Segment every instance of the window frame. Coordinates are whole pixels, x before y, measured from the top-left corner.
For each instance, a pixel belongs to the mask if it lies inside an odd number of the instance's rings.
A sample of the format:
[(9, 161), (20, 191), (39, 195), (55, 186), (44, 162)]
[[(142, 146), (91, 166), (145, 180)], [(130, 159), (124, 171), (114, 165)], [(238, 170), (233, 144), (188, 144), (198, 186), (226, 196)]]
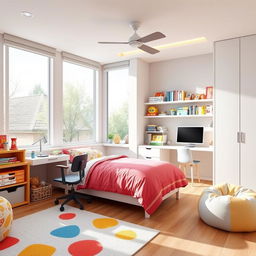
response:
[[(109, 81), (108, 76), (109, 78), (108, 72), (110, 71), (117, 70), (128, 69), (128, 73), (129, 73), (129, 69), (130, 65), (129, 66), (129, 61), (122, 61), (124, 62), (119, 62), (115, 63), (107, 64), (103, 66), (103, 75), (104, 93), (105, 97), (104, 108), (105, 110), (103, 114), (104, 118), (103, 135), (103, 142), (106, 143), (108, 142), (108, 129), (109, 111), (108, 106), (109, 106), (108, 102), (109, 98), (109, 91), (108, 89), (109, 85)], [(128, 134), (129, 132), (129, 124), (128, 126)], [(126, 144), (129, 145), (129, 144), (130, 143)], [(129, 113), (129, 108), (128, 111)]]
[[(9, 122), (9, 52), (10, 48), (12, 48), (39, 55), (44, 56), (48, 58), (48, 107), (49, 105), (48, 112), (48, 139), (46, 144), (46, 148), (53, 145), (52, 127), (53, 113), (52, 104), (52, 100), (53, 94), (52, 94), (54, 70), (53, 69), (53, 61), (54, 56), (42, 53), (41, 50), (37, 51), (33, 49), (30, 50), (28, 47), (24, 47), (14, 44), (16, 45), (8, 44), (4, 44), (4, 133), (8, 136), (10, 137)], [(29, 148), (33, 149), (34, 148), (38, 148), (38, 145), (19, 145), (23, 148)]]
[[(99, 80), (100, 70), (96, 67), (87, 63), (88, 62), (82, 62), (74, 59), (62, 57), (62, 95), (63, 97), (64, 83), (64, 62), (66, 62), (75, 65), (93, 70), (93, 107), (94, 111), (93, 116), (93, 128), (94, 126), (93, 133), (93, 138), (94, 139), (85, 141), (73, 142), (65, 143), (63, 139), (63, 130), (64, 132), (63, 125), (63, 119), (62, 122), (62, 143), (64, 146), (68, 146), (68, 145), (72, 146), (77, 145), (92, 144), (97, 143), (97, 139), (98, 135), (97, 136), (98, 128), (98, 108), (96, 103), (98, 102), (99, 86)], [(63, 103), (64, 99), (62, 96), (62, 110), (63, 108)], [(98, 80), (97, 77), (97, 71), (98, 73)]]

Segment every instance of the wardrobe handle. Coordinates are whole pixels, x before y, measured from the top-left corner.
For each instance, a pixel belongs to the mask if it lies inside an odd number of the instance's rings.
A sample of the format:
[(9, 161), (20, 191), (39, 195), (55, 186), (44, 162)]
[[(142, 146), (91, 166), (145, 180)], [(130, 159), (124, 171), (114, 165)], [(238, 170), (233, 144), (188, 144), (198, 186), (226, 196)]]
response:
[(245, 143), (246, 139), (246, 134), (243, 132), (241, 132), (241, 143)]
[(237, 132), (237, 142), (240, 143), (241, 143), (241, 133), (239, 132)]

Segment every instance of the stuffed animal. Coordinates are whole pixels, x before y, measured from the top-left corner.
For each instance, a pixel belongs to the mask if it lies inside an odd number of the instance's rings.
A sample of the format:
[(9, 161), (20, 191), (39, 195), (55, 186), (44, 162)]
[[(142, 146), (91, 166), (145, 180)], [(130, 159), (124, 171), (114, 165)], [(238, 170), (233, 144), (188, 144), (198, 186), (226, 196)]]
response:
[(30, 184), (32, 189), (38, 188), (40, 186), (40, 182), (39, 177), (31, 177), (30, 180)]

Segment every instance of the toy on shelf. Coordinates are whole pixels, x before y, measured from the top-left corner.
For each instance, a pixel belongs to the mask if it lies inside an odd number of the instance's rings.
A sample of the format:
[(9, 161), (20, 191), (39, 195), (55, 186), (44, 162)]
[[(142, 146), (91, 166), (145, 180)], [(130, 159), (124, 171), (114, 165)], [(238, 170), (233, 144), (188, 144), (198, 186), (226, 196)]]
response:
[(17, 150), (18, 149), (17, 146), (17, 138), (11, 138), (11, 146), (10, 150)]
[(155, 106), (149, 106), (147, 109), (147, 114), (145, 115), (150, 116), (157, 116), (159, 112), (158, 108)]

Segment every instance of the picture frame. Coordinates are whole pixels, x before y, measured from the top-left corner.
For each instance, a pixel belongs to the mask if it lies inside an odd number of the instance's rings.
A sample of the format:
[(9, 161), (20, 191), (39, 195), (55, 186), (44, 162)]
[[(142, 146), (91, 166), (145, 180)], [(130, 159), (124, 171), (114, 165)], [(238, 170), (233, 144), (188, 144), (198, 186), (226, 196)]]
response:
[(206, 99), (213, 99), (213, 86), (209, 86), (207, 87), (206, 88)]

